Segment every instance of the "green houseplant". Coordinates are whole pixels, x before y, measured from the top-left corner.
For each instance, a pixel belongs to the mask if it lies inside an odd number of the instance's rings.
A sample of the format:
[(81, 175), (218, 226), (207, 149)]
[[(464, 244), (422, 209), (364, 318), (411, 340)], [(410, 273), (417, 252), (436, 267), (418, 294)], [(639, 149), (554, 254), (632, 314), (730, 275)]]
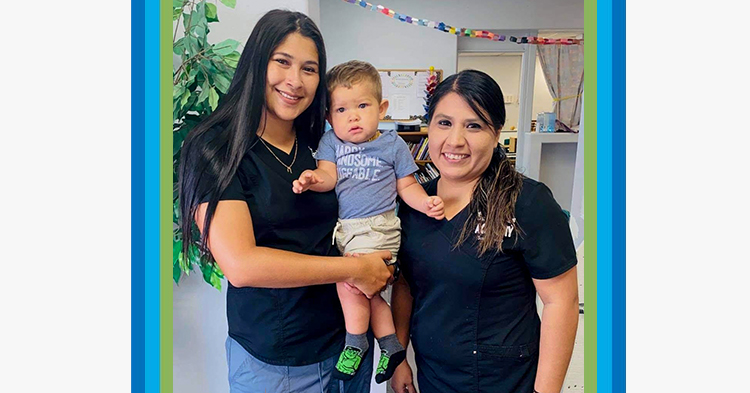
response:
[[(177, 190), (178, 181), (177, 170), (182, 144), (189, 131), (204, 119), (216, 108), (221, 97), (227, 92), (240, 56), (237, 50), (239, 42), (230, 38), (216, 44), (210, 44), (207, 39), (210, 24), (218, 22), (217, 3), (210, 3), (205, 0), (173, 0), (173, 22), (174, 26), (173, 53), (180, 58), (180, 63), (175, 62), (173, 69), (173, 242), (173, 280), (178, 284), (183, 273), (187, 275), (197, 267), (207, 283), (220, 290), (223, 275), (218, 266), (208, 262), (200, 252), (197, 243), (190, 245), (188, 255), (184, 255), (182, 250), (183, 238), (179, 225), (179, 204)], [(234, 8), (237, 0), (219, 0), (228, 7)], [(193, 224), (193, 232), (198, 235), (198, 228)]]

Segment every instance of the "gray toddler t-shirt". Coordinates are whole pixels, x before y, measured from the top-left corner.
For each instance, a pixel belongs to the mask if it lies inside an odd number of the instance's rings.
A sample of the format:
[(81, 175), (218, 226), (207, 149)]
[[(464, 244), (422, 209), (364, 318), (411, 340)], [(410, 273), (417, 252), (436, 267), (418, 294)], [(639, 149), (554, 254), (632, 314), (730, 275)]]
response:
[(333, 130), (329, 130), (322, 136), (315, 159), (333, 162), (337, 165), (338, 180), (335, 188), (339, 205), (339, 218), (345, 219), (370, 217), (396, 208), (396, 181), (412, 174), (418, 169), (405, 142), (399, 137), (395, 130), (381, 131), (381, 135), (373, 141), (356, 144), (340, 140), (335, 134)]

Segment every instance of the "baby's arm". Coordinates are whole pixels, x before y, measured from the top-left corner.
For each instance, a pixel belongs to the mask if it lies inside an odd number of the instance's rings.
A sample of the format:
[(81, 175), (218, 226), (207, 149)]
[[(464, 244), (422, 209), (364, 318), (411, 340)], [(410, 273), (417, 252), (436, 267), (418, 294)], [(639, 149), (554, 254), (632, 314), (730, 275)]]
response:
[(422, 187), (413, 176), (410, 175), (397, 180), (397, 191), (402, 200), (414, 209), (425, 214), (430, 217), (440, 220), (444, 219), (444, 205), (442, 199), (437, 196), (428, 196)]
[(332, 162), (323, 160), (318, 160), (318, 168), (315, 170), (306, 170), (300, 175), (299, 179), (293, 182), (293, 192), (299, 194), (309, 189), (316, 192), (326, 192), (331, 190), (335, 187), (337, 180), (337, 173), (336, 164)]

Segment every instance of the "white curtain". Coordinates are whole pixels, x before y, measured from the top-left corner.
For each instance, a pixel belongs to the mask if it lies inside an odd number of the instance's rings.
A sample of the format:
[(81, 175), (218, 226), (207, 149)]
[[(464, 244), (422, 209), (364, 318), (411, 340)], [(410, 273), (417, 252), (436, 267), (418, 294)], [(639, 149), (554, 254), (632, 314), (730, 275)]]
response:
[(584, 52), (583, 45), (538, 45), (538, 52), (541, 66), (547, 85), (555, 103), (554, 108), (557, 119), (572, 129), (577, 130), (579, 125), (582, 103), (581, 95), (583, 91), (584, 59)]

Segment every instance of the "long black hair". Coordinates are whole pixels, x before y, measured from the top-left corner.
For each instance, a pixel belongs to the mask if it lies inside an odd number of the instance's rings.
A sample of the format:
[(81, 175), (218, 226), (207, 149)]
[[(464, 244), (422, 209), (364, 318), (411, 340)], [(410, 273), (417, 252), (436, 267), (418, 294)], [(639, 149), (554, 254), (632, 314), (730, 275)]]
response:
[(200, 241), (201, 251), (208, 251), (206, 243), (211, 221), (220, 197), (235, 174), (243, 156), (258, 140), (257, 132), (266, 106), (265, 97), (268, 63), (273, 52), (290, 33), (298, 33), (314, 41), (318, 54), (319, 83), (312, 104), (294, 120), (294, 129), (316, 149), (324, 128), (326, 96), (327, 92), (325, 83), (326, 53), (321, 33), (312, 20), (302, 13), (283, 10), (272, 10), (265, 14), (256, 24), (246, 43), (227, 93), (221, 100), (215, 111), (188, 134), (183, 144), (179, 169), (180, 226), (183, 234), (183, 251), (187, 258), (193, 239), (192, 226), (198, 205), (205, 199), (209, 200)]
[[(469, 207), (469, 216), (464, 225), (455, 246), (458, 246), (475, 233), (476, 228), (483, 228), (479, 243), (479, 254), (481, 255), (490, 250), (502, 251), (502, 244), (507, 226), (513, 226), (519, 234), (520, 229), (515, 221), (515, 205), (523, 183), (523, 176), (515, 170), (506, 156), (502, 147), (498, 144), (494, 149), (489, 165), (482, 174), (473, 191)], [(497, 138), (506, 120), (504, 99), (502, 91), (498, 84), (488, 74), (475, 70), (464, 70), (447, 78), (437, 86), (430, 100), (427, 117), (432, 120), (436, 106), (446, 94), (455, 93), (462, 97), (482, 121), (489, 126)]]

